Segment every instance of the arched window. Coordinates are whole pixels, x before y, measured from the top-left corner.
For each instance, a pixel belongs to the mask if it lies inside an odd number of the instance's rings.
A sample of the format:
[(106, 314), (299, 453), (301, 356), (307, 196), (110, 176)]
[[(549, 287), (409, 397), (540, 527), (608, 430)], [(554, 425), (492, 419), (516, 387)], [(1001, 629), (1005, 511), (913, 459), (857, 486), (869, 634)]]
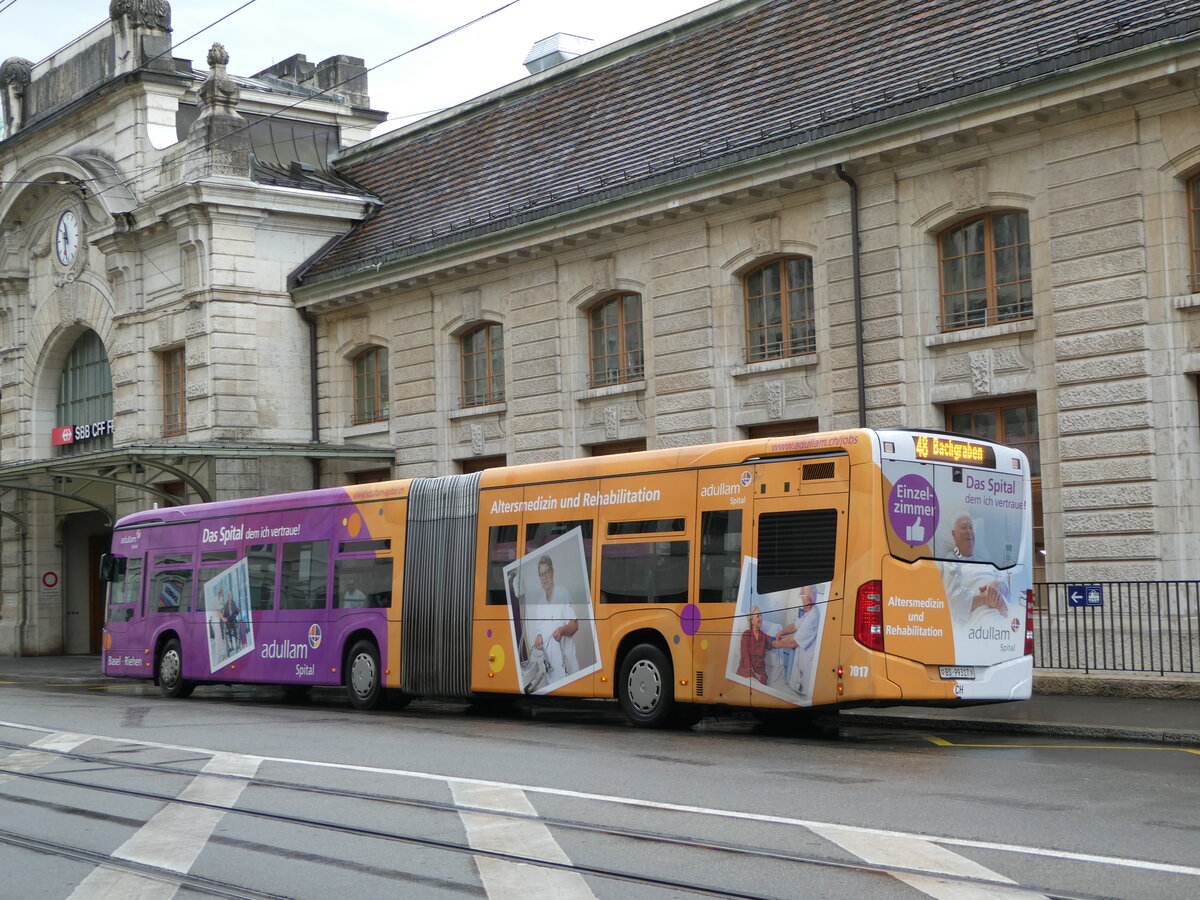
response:
[(462, 407), (470, 407), (502, 402), (504, 398), (503, 326), (493, 323), (487, 323), (476, 327), (464, 334), (461, 339), (462, 367)]
[(388, 351), (382, 347), (371, 347), (361, 352), (353, 358), (353, 377), (354, 403), (353, 424), (369, 423), (386, 420), (388, 413)]
[(751, 363), (809, 353), (815, 351), (815, 333), (812, 260), (807, 257), (793, 257), (773, 261), (759, 267), (743, 276), (746, 310), (746, 360)]
[(941, 234), (939, 240), (941, 279), (941, 330), (946, 331), (1032, 317), (1032, 291), (1028, 219), (1023, 211), (1007, 211), (981, 215), (956, 225)]
[(57, 446), (59, 455), (73, 455), (112, 448), (112, 381), (108, 359), (101, 338), (93, 331), (88, 331), (79, 338), (67, 355), (60, 380), (56, 426), (53, 444)]
[(637, 381), (644, 377), (641, 299), (637, 294), (627, 293), (610, 297), (592, 305), (589, 310), (590, 349), (589, 386), (594, 387)]

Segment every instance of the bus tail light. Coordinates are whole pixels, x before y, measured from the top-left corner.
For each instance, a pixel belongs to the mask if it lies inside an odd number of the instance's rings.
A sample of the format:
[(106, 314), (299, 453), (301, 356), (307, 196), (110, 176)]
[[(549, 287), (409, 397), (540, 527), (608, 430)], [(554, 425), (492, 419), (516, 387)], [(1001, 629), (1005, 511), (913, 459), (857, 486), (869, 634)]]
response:
[(855, 639), (861, 644), (869, 649), (880, 651), (884, 650), (882, 587), (881, 581), (876, 580), (865, 583), (858, 588), (855, 611), (854, 630)]
[(1024, 652), (1025, 657), (1034, 655), (1034, 628), (1032, 611), (1034, 602), (1033, 589), (1026, 590), (1026, 606), (1025, 629)]

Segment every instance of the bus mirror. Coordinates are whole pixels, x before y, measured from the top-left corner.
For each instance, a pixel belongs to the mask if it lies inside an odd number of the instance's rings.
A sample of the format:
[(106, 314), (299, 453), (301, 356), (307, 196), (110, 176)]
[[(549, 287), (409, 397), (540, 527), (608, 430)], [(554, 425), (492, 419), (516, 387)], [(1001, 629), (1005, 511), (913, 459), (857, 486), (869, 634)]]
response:
[(103, 554), (101, 558), (100, 567), (100, 580), (103, 582), (123, 582), (126, 571), (127, 560), (122, 557), (116, 557), (110, 554)]

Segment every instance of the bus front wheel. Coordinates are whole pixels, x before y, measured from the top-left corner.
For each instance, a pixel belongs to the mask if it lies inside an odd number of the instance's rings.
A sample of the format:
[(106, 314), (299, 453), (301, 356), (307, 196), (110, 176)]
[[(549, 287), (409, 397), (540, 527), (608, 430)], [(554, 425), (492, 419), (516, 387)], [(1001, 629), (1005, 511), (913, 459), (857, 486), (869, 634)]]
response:
[(348, 696), (351, 704), (358, 709), (369, 709), (375, 706), (379, 700), (382, 692), (381, 675), (378, 650), (372, 642), (360, 639), (352, 648), (347, 658), (346, 673), (346, 683)]
[(158, 678), (160, 689), (164, 696), (171, 698), (186, 698), (193, 692), (194, 684), (183, 679), (183, 666), (181, 645), (177, 639), (172, 638), (164, 645), (157, 662)]
[(619, 700), (623, 711), (633, 725), (650, 728), (662, 728), (671, 724), (675, 703), (673, 693), (673, 678), (671, 662), (662, 650), (649, 644), (635, 646), (626, 656), (621, 667)]

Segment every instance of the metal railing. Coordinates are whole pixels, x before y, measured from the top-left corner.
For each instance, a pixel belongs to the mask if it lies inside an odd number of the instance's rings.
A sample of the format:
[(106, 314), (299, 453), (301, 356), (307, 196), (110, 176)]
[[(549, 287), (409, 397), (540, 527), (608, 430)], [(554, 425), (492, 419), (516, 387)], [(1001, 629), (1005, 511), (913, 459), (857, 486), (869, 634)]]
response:
[(1166, 675), (1200, 674), (1200, 581), (1167, 581), (1155, 582), (1035, 583), (1034, 623), (1034, 664), (1036, 668)]

